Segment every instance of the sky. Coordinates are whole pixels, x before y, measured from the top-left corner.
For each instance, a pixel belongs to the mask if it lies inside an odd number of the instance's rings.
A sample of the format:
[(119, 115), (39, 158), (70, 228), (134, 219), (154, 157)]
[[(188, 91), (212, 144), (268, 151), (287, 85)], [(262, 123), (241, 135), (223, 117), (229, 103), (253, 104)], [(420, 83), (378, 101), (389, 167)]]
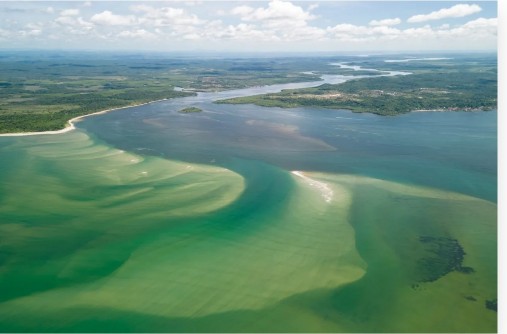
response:
[(181, 0), (172, 1), (0, 1), (0, 49), (59, 49), (171, 51), (262, 52), (409, 51), (493, 51), (497, 49), (497, 1), (477, 1), (473, 2), (451, 1), (297, 1), (281, 0), (259, 1), (203, 1)]

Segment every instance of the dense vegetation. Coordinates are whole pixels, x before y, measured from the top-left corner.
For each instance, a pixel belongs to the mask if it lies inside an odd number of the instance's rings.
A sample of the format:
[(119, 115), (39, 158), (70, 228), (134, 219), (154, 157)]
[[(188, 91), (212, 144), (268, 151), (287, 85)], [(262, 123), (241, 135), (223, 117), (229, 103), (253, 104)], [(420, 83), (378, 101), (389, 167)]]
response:
[[(313, 88), (290, 90), (285, 90), (280, 93), (243, 97), (217, 101), (219, 103), (250, 103), (270, 107), (289, 107), (312, 106), (337, 109), (347, 109), (357, 112), (369, 112), (382, 115), (393, 115), (418, 110), (465, 111), (494, 109), (497, 105), (497, 71), (496, 62), (479, 63), (475, 61), (461, 60), (446, 61), (436, 65), (433, 61), (430, 65), (423, 62), (396, 63), (377, 62), (378, 67), (393, 70), (403, 70), (405, 65), (413, 74), (393, 77), (379, 77), (364, 79), (357, 79), (336, 85), (326, 84)], [(365, 66), (375, 66), (373, 62), (369, 61)]]
[[(497, 74), (496, 56), (482, 56), (472, 55), (437, 61), (385, 62), (386, 56), (357, 57), (351, 56), (330, 57), (228, 58), (196, 58), (162, 54), (119, 54), (28, 52), (1, 52), (0, 57), (0, 133), (53, 130), (63, 128), (68, 120), (74, 117), (102, 110), (132, 105), (155, 100), (191, 95), (196, 91), (214, 91), (282, 83), (318, 80), (320, 74), (367, 75), (382, 74), (367, 68), (410, 71), (413, 75), (390, 77), (378, 77), (354, 80), (338, 85), (325, 84), (314, 88), (284, 91), (280, 93), (224, 100), (218, 103), (254, 103), (258, 105), (283, 107), (314, 106), (391, 115), (417, 110), (484, 110), (496, 108)], [(344, 62), (367, 70), (357, 70), (331, 64)]]
[(179, 111), (181, 113), (193, 113), (202, 112), (202, 109), (195, 107), (186, 107), (188, 108), (184, 108)]
[(188, 95), (190, 93), (179, 92), (154, 86), (134, 87), (135, 86), (109, 91), (103, 89), (86, 93), (77, 93), (66, 87), (60, 87), (48, 84), (42, 93), (34, 92), (28, 97), (22, 93), (15, 97), (3, 99), (0, 105), (0, 132), (44, 131), (63, 128), (68, 120), (77, 116), (83, 115), (106, 109), (133, 105), (159, 99), (170, 98)]
[(143, 55), (75, 53), (2, 52), (0, 56), (0, 133), (55, 130), (63, 128), (68, 120), (74, 117), (107, 109), (132, 105), (155, 100), (191, 95), (196, 91), (211, 91), (279, 83), (316, 80), (318, 75), (301, 73), (302, 69), (306, 69), (311, 59), (298, 60), (281, 58), (277, 59), (205, 59), (185, 58), (160, 54)]

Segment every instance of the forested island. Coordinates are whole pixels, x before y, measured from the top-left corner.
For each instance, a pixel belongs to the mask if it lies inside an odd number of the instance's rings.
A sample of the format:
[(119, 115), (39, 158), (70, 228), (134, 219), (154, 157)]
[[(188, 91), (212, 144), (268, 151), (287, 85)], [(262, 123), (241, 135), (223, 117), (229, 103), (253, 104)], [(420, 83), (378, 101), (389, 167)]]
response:
[(179, 111), (181, 113), (197, 113), (202, 112), (202, 109), (195, 107), (186, 107), (188, 108), (184, 108)]

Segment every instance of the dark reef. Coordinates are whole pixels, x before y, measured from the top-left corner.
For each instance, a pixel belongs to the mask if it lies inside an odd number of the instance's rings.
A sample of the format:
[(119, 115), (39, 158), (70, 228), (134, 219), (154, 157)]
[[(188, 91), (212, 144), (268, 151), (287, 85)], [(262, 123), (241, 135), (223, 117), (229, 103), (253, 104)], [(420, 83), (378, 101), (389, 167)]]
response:
[(420, 236), (419, 241), (423, 244), (428, 255), (418, 260), (418, 276), (420, 282), (430, 282), (435, 281), (453, 271), (457, 271), (466, 274), (474, 273), (474, 269), (470, 267), (466, 267), (462, 265), (465, 253), (462, 247), (456, 239), (442, 237)]

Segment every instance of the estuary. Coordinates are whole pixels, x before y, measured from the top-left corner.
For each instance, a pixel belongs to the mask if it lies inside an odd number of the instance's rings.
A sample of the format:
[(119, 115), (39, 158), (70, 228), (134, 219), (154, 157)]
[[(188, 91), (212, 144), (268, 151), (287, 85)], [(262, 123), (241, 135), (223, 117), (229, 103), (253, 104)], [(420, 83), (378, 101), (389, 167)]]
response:
[[(261, 107), (249, 104), (234, 105), (216, 104), (216, 100), (343, 82), (351, 77), (325, 74), (322, 81), (274, 85), (219, 92), (210, 92), (138, 106), (82, 119), (73, 131), (59, 134), (0, 138), (0, 331), (89, 332), (496, 332), (497, 269), (497, 169), (497, 112), (419, 112), (390, 117), (311, 107), (286, 109)], [(179, 112), (185, 108), (198, 108), (201, 112)], [(396, 76), (406, 72), (388, 72)]]

